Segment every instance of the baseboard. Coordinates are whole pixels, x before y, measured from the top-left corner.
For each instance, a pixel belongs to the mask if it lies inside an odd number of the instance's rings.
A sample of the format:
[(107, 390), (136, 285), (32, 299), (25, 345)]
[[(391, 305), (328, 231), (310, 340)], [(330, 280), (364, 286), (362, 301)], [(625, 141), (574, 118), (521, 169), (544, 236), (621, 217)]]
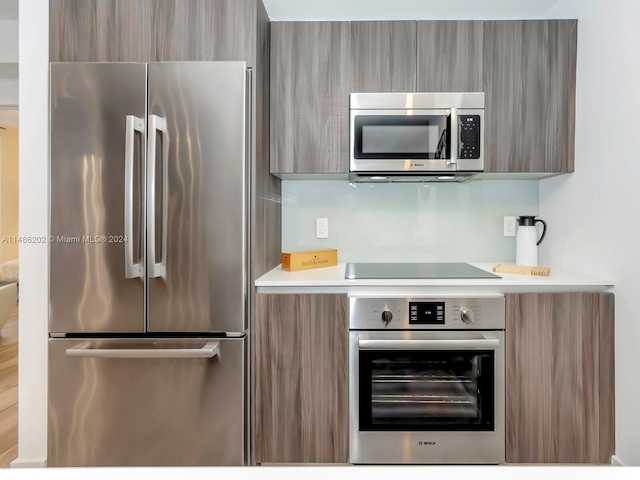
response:
[(611, 458), (611, 464), (615, 466), (626, 466), (626, 465), (618, 456), (614, 455)]
[(47, 458), (21, 458), (19, 457), (11, 462), (10, 467), (13, 468), (41, 468), (47, 466)]

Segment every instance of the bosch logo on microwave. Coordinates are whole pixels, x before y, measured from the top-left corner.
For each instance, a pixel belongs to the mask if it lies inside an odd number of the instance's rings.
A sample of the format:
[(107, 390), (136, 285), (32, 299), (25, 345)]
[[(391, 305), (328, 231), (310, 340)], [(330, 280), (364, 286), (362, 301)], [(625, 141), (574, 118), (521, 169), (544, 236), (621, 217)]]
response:
[(418, 441), (418, 445), (421, 446), (432, 446), (436, 445), (436, 442), (434, 441)]
[(424, 167), (424, 163), (412, 163), (411, 166), (414, 167)]

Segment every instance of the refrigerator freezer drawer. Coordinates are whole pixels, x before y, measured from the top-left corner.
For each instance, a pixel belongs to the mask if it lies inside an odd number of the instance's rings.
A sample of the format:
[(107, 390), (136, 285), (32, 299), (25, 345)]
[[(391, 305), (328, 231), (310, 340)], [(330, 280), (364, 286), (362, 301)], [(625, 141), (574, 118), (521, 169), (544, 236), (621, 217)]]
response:
[(243, 465), (247, 463), (245, 397), (246, 393), (247, 337), (239, 338), (164, 339), (49, 339), (49, 397), (48, 466), (150, 466)]

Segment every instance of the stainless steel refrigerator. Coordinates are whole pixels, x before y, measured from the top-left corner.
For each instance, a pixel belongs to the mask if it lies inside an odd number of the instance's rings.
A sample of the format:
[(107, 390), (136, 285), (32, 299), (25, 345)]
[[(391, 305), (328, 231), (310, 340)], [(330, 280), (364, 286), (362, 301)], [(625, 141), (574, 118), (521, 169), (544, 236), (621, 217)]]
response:
[(244, 62), (188, 62), (180, 63), (53, 63), (50, 69), (50, 268), (48, 466), (213, 465), (240, 465), (248, 463), (247, 401), (248, 387), (249, 245), (251, 74)]

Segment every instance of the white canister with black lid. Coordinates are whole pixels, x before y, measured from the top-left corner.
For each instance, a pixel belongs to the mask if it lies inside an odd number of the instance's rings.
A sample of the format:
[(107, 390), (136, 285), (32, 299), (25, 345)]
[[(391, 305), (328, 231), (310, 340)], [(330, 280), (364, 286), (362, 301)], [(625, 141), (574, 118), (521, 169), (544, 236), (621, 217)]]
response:
[[(517, 218), (518, 224), (516, 235), (516, 264), (524, 266), (538, 266), (538, 246), (545, 237), (547, 226), (545, 221), (534, 216), (521, 216)], [(542, 235), (539, 237), (538, 231), (535, 224), (539, 222), (542, 223), (543, 227)]]

